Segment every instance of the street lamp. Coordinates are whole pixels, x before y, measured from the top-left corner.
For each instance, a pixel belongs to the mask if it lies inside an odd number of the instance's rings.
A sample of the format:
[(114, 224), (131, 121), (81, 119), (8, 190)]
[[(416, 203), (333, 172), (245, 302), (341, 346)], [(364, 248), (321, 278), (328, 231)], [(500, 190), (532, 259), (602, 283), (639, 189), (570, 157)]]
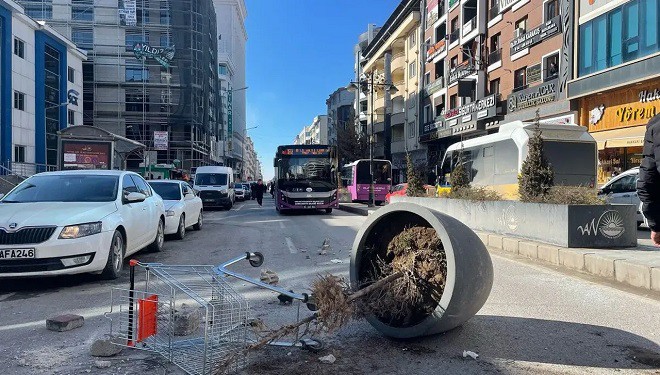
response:
[(374, 73), (372, 72), (358, 82), (350, 81), (346, 88), (350, 92), (357, 93), (359, 98), (360, 88), (367, 86), (366, 89), (370, 90), (370, 105), (371, 103), (370, 119), (371, 126), (370, 126), (369, 149), (370, 171), (369, 202), (367, 207), (375, 207), (374, 181), (374, 161), (373, 157), (374, 149), (374, 114), (375, 110), (374, 105), (374, 86), (380, 86), (384, 88), (392, 95), (398, 92), (398, 89), (392, 83), (378, 83), (374, 82)]

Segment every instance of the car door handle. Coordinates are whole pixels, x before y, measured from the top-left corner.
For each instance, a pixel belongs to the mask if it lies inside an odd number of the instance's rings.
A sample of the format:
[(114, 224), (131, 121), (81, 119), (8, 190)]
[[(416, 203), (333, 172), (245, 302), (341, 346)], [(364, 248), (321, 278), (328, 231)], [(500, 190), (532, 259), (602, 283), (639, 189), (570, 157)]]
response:
[(147, 210), (147, 207), (143, 207), (142, 210), (145, 211)]

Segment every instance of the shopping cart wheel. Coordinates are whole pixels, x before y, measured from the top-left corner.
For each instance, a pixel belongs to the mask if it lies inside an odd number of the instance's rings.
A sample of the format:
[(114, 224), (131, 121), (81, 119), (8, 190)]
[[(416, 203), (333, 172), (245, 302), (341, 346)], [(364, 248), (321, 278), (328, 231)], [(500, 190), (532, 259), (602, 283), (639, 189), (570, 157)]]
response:
[(259, 252), (249, 253), (248, 258), (249, 262), (251, 266), (255, 267), (259, 267), (263, 264), (264, 260), (264, 257), (262, 253)]
[(317, 353), (325, 349), (326, 346), (324, 342), (318, 339), (314, 338), (309, 338), (311, 339), (304, 339), (300, 341), (301, 343), (301, 348), (305, 350), (307, 350), (313, 353)]

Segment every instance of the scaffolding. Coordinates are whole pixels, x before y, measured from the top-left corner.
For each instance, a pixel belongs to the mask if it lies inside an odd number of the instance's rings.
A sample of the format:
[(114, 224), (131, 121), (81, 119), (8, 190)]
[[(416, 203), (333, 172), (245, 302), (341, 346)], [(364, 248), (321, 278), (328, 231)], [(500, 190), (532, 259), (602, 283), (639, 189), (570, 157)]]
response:
[[(218, 87), (216, 25), (212, 0), (18, 0), (26, 9), (26, 13), (36, 19), (45, 20), (61, 33), (67, 36), (80, 48), (88, 51), (88, 59), (83, 65), (83, 96), (84, 124), (101, 128), (144, 144), (147, 148), (142, 161), (137, 157), (128, 160), (128, 169), (135, 169), (146, 159), (146, 155), (154, 155), (157, 163), (171, 163), (174, 159), (182, 160), (184, 169), (219, 163), (216, 144), (221, 139), (219, 110), (220, 96)], [(154, 131), (167, 131), (169, 140), (167, 149), (156, 149), (154, 142)]]

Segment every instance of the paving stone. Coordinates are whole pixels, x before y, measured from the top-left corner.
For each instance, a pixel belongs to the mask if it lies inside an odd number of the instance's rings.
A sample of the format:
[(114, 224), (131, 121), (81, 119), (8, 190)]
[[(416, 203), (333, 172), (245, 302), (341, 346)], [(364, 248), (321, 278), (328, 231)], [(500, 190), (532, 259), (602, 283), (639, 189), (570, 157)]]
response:
[(83, 326), (84, 322), (84, 318), (82, 316), (71, 314), (66, 314), (51, 318), (46, 320), (46, 326), (48, 330), (60, 332), (69, 331)]
[(523, 256), (525, 256), (532, 259), (537, 259), (538, 255), (538, 244), (533, 242), (530, 242), (523, 241), (519, 242), (519, 251), (518, 253)]
[(491, 247), (499, 250), (503, 249), (503, 239), (504, 237), (499, 235), (489, 234), (488, 237), (488, 247)]
[(112, 340), (104, 339), (99, 339), (94, 342), (90, 350), (90, 355), (97, 357), (110, 357), (118, 355), (123, 349), (123, 347), (112, 342)]
[(633, 286), (647, 289), (651, 289), (651, 267), (648, 265), (633, 263), (627, 260), (615, 261), (615, 274), (616, 280)]
[(557, 265), (559, 264), (559, 247), (548, 245), (539, 245), (537, 251), (537, 255), (538, 259), (539, 259), (552, 264)]
[(520, 240), (515, 238), (504, 237), (502, 245), (503, 245), (503, 250), (516, 254), (520, 253), (519, 252), (519, 246)]

